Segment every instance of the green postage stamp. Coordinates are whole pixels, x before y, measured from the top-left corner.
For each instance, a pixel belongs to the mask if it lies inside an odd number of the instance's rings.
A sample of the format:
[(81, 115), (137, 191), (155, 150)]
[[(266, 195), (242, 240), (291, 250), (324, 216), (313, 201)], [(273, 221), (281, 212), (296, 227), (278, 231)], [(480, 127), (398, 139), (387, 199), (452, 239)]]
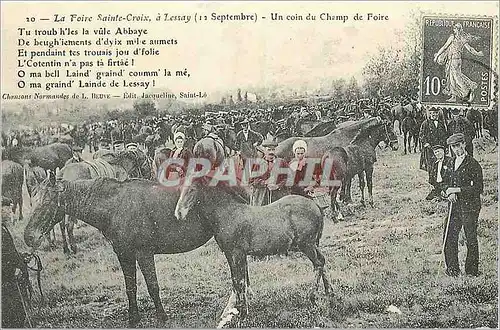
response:
[(494, 107), (497, 91), (498, 75), (496, 71), (496, 30), (497, 19), (490, 17), (457, 17), (445, 15), (441, 16), (422, 16), (422, 57), (420, 83), (420, 97), (422, 104), (431, 106), (489, 108)]

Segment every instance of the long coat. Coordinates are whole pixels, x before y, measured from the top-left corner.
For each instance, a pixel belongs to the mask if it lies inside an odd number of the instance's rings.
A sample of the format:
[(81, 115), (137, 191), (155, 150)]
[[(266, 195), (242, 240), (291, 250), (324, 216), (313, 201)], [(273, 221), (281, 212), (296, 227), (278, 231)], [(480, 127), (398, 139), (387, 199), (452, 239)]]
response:
[(248, 158), (255, 154), (255, 149), (254, 145), (256, 142), (259, 146), (263, 141), (263, 137), (260, 133), (250, 130), (248, 132), (248, 138), (245, 138), (243, 131), (238, 132), (236, 136), (236, 141), (235, 145), (237, 149), (242, 153), (243, 158)]
[(428, 142), (430, 146), (426, 148), (422, 148), (420, 159), (420, 169), (428, 171), (430, 166), (434, 160), (434, 156), (433, 152), (431, 148), (434, 145), (439, 145), (446, 146), (446, 140), (448, 136), (447, 131), (443, 122), (438, 120), (437, 123), (437, 128), (433, 120), (427, 119), (422, 123), (420, 129), (419, 138), (423, 147)]

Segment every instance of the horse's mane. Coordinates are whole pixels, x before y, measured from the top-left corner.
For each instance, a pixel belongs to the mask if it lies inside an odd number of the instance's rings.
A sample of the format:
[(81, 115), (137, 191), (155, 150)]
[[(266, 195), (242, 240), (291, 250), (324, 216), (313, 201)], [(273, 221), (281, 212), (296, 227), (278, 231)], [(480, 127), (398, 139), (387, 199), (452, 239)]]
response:
[(369, 138), (373, 131), (378, 128), (383, 124), (381, 123), (374, 125), (367, 128), (364, 128), (359, 131), (351, 141), (350, 144), (353, 144), (358, 143)]
[[(248, 204), (249, 201), (247, 199), (248, 194), (246, 190), (241, 186), (241, 182), (237, 177), (237, 185), (232, 185), (225, 181), (219, 181), (215, 187), (211, 187), (221, 190), (231, 196), (235, 201), (239, 203)], [(206, 176), (199, 180), (204, 187), (208, 186), (212, 178), (210, 176)]]

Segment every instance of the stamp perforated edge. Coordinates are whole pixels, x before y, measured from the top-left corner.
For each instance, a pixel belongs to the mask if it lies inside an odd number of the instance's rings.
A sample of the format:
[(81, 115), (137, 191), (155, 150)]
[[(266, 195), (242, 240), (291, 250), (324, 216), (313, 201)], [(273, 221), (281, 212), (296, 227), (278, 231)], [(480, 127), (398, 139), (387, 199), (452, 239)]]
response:
[[(467, 109), (490, 110), (498, 106), (498, 91), (499, 83), (498, 62), (499, 42), (498, 44), (499, 33), (498, 16), (484, 15), (470, 15), (428, 12), (421, 11), (419, 20), (421, 37), (418, 40), (418, 45), (417, 45), (420, 63), (418, 94), (418, 102), (427, 107), (434, 107), (438, 109)], [(421, 88), (423, 83), (423, 59), (424, 17), (437, 18), (457, 18), (462, 19), (466, 18), (475, 19), (492, 19), (492, 25), (491, 58), (491, 65), (490, 69), (492, 73), (491, 86), (490, 84), (491, 96), (490, 103), (488, 107), (475, 105), (459, 104), (454, 105), (429, 102), (422, 102), (422, 92)]]

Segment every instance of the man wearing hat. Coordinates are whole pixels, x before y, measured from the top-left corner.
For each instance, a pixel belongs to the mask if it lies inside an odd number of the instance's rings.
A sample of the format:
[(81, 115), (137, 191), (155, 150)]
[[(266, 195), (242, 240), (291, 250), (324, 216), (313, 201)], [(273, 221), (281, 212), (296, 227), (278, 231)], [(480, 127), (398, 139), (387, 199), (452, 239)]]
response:
[(450, 157), (445, 156), (445, 152), (446, 148), (442, 145), (433, 145), (432, 148), (436, 160), (430, 168), (429, 173), (429, 183), (434, 187), (428, 195), (427, 194), (426, 200), (431, 200), (437, 197), (441, 197), (443, 191), (444, 183), (443, 179), (444, 175), (444, 171), (446, 170), (446, 166), (442, 166), (448, 162)]
[(430, 169), (435, 162), (436, 159), (432, 150), (432, 146), (436, 145), (440, 145), (444, 146), (446, 144), (447, 132), (443, 121), (439, 119), (438, 113), (438, 109), (432, 106), (429, 110), (429, 117), (425, 120), (423, 122), (420, 128), (419, 138), (422, 146), (420, 160), (420, 169), (427, 171), (429, 174), (429, 181), (431, 180), (430, 175)]
[(83, 162), (82, 153), (83, 148), (79, 146), (75, 145), (72, 148), (72, 158), (68, 159), (65, 163), (65, 165), (75, 163)]
[(99, 147), (99, 148), (100, 149), (93, 154), (93, 159), (96, 159), (101, 158), (107, 155), (114, 155), (113, 151), (111, 150), (110, 149), (110, 141), (107, 139), (103, 139), (105, 138), (101, 139)]
[(277, 190), (283, 187), (287, 177), (283, 178), (282, 176), (278, 177), (278, 182), (268, 182), (269, 179), (274, 166), (286, 167), (284, 161), (281, 159), (276, 158), (275, 149), (278, 144), (274, 140), (268, 139), (263, 141), (261, 150), (264, 155), (263, 157), (267, 164), (267, 168), (265, 173), (257, 178), (250, 180), (252, 191), (250, 199), (250, 205), (257, 206), (266, 205), (272, 203), (272, 193)]
[(480, 195), (483, 191), (483, 177), (482, 168), (478, 162), (466, 152), (466, 140), (464, 134), (460, 133), (455, 133), (447, 139), (447, 143), (451, 148), (454, 155), (445, 165), (447, 169), (444, 173), (444, 195), (449, 201), (449, 215), (444, 232), (444, 250), (446, 266), (447, 267), (446, 274), (452, 276), (458, 276), (460, 272), (458, 257), (458, 244), (459, 234), (463, 225), (466, 238), (467, 250), (467, 255), (465, 265), (465, 274), (473, 276), (478, 276), (479, 251), (478, 246), (477, 232), (478, 218), (481, 207)]
[(245, 159), (252, 156), (256, 147), (262, 143), (264, 139), (260, 133), (251, 130), (250, 125), (248, 119), (244, 119), (241, 123), (242, 127), (241, 131), (237, 132), (235, 146), (238, 151), (240, 151), (242, 158)]
[(123, 141), (121, 140), (116, 140), (113, 144), (113, 148), (115, 152), (120, 152), (125, 150), (125, 146)]
[(448, 136), (458, 133), (462, 133), (464, 135), (466, 146), (466, 150), (469, 155), (473, 158), (473, 145), (472, 141), (475, 135), (475, 131), (473, 126), (468, 119), (460, 115), (462, 110), (455, 108), (451, 110), (451, 120), (448, 124)]

